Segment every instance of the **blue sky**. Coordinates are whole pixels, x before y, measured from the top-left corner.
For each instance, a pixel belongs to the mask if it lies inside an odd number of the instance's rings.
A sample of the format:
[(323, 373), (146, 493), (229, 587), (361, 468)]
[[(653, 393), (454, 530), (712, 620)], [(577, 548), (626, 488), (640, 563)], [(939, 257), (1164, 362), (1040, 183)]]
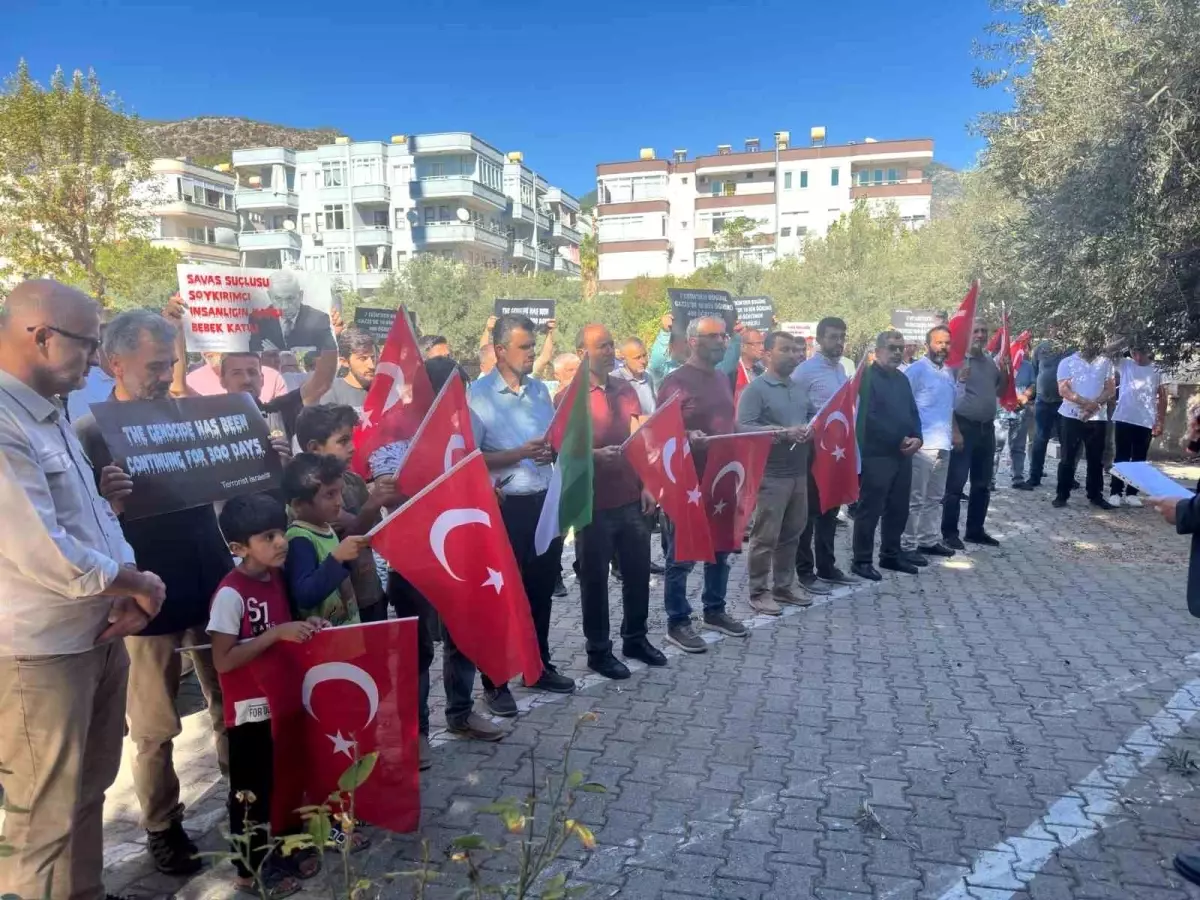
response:
[(1004, 102), (1000, 95), (973, 87), (971, 45), (989, 19), (988, 0), (919, 0), (901, 5), (887, 0), (745, 0), (720, 3), (671, 0), (611, 0), (605, 3), (473, 0), (417, 0), (364, 4), (306, 0), (247, 1), (239, 5), (133, 0), (1, 0), (0, 70), (10, 73), (25, 56), (38, 80), (47, 80), (54, 66), (95, 68), (106, 86), (144, 117), (172, 119), (204, 114), (238, 115), (296, 126), (332, 125), (358, 139), (385, 139), (393, 133), (472, 130), (503, 151), (520, 149), (536, 171), (577, 194), (593, 188), (596, 162), (635, 158), (644, 145), (666, 156), (676, 147), (711, 154), (717, 145), (759, 136), (766, 147), (775, 129), (791, 130), (794, 144), (806, 141), (810, 125), (825, 125), (830, 143), (863, 138), (933, 137), (936, 157), (956, 167), (971, 165), (981, 145), (966, 129), (977, 112)]

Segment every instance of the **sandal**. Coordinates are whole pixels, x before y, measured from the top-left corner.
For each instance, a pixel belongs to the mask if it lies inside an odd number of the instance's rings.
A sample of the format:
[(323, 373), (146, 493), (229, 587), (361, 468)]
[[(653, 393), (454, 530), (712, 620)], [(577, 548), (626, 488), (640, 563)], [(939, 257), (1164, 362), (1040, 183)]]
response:
[(306, 848), (296, 850), (286, 857), (280, 858), (278, 864), (299, 879), (305, 881), (312, 879), (321, 872), (322, 864), (320, 852), (316, 849)]
[[(350, 852), (351, 855), (357, 854), (365, 850), (371, 846), (371, 840), (367, 835), (356, 829), (350, 836), (351, 843)], [(345, 839), (345, 833), (335, 825), (331, 827), (331, 831), (329, 842), (335, 844), (340, 848)]]
[[(267, 867), (262, 873), (263, 884), (268, 900), (282, 900), (299, 892), (302, 886), (297, 878), (275, 867)], [(235, 887), (238, 892), (261, 898), (261, 893), (254, 880), (244, 881), (239, 877), (235, 882)]]

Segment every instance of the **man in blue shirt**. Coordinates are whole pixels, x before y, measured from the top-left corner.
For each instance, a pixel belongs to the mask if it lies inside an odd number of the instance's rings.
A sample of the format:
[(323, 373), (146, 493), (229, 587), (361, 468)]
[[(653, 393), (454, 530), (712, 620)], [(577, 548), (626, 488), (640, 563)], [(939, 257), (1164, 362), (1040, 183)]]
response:
[[(561, 564), (562, 540), (557, 538), (540, 557), (534, 547), (534, 535), (550, 481), (553, 453), (545, 437), (555, 411), (546, 385), (531, 376), (535, 362), (535, 325), (524, 315), (499, 316), (491, 332), (496, 367), (470, 385), (469, 403), (475, 440), (502, 493), (501, 513), (530, 604), (545, 671), (536, 683), (527, 687), (558, 693), (573, 693), (575, 681), (558, 673), (551, 662), (548, 643), (552, 595)], [(484, 676), (485, 701), (493, 714), (509, 717), (516, 716), (516, 705), (507, 685), (494, 685)]]
[(998, 410), (996, 430), (996, 444), (994, 472), (998, 470), (1000, 458), (1006, 442), (1009, 448), (1011, 462), (1012, 488), (1025, 491), (1025, 465), (1030, 423), (1035, 393), (1036, 376), (1032, 361), (1026, 357), (1016, 371), (1014, 379), (1018, 407), (1012, 411), (1002, 408)]

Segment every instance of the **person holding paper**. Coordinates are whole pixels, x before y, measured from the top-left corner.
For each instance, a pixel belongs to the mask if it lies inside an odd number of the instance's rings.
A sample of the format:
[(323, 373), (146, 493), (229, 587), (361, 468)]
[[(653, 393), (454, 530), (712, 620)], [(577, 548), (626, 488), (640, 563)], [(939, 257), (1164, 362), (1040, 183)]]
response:
[(1083, 338), (1078, 352), (1062, 360), (1058, 368), (1058, 389), (1063, 401), (1059, 410), (1062, 457), (1059, 462), (1056, 495), (1052, 505), (1056, 508), (1065, 507), (1074, 483), (1074, 474), (1081, 446), (1086, 458), (1086, 495), (1091, 504), (1105, 510), (1115, 508), (1103, 496), (1103, 462), (1107, 417), (1107, 403), (1115, 394), (1115, 377), (1113, 364), (1109, 358), (1101, 354), (1102, 339), (1098, 332), (1091, 330)]
[[(1167, 405), (1167, 395), (1160, 371), (1149, 352), (1136, 340), (1130, 350), (1130, 357), (1120, 361), (1115, 374), (1119, 395), (1113, 415), (1115, 444), (1114, 463), (1146, 460), (1152, 438), (1161, 436)], [(1111, 479), (1109, 502), (1115, 506), (1141, 507), (1137, 488), (1114, 475)]]

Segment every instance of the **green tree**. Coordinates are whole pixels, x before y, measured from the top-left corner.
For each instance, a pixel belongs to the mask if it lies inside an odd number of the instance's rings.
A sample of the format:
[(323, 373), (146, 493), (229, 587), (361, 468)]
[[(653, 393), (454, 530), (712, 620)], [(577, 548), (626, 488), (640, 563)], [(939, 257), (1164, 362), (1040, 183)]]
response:
[(95, 73), (76, 72), (69, 80), (59, 68), (46, 89), (33, 80), (23, 60), (0, 92), (0, 257), (9, 260), (5, 275), (40, 275), (70, 279), (79, 271), (86, 273), (88, 285), (97, 298), (105, 299), (107, 283), (100, 261), (106, 249), (129, 235), (141, 234), (147, 225), (145, 197), (138, 197), (134, 188), (150, 176), (150, 156), (139, 119), (125, 114), (116, 96), (103, 93)]
[[(106, 287), (106, 303), (112, 308), (119, 310), (134, 308), (161, 309), (169, 297), (178, 290), (177, 265), (184, 261), (181, 254), (168, 248), (158, 247), (145, 238), (130, 238), (101, 246), (97, 249), (95, 269), (104, 280)], [(89, 273), (76, 266), (71, 266), (66, 281), (87, 290), (92, 285)]]

